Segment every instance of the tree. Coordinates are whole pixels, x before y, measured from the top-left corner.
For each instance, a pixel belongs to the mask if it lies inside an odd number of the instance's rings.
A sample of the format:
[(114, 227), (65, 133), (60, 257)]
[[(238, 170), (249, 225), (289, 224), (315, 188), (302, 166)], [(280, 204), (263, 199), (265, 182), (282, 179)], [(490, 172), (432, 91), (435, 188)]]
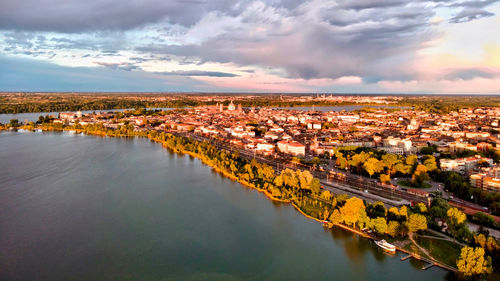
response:
[(408, 208), (405, 206), (401, 206), (399, 211), (399, 215), (405, 218), (405, 220), (408, 219)]
[(401, 160), (399, 159), (398, 155), (392, 154), (386, 154), (381, 157), (382, 161), (387, 168), (387, 170), (389, 177), (397, 172), (396, 166), (398, 165), (396, 164), (401, 164)]
[(311, 159), (311, 164), (314, 165), (318, 165), (322, 162), (321, 161), (318, 157), (313, 157), (312, 161)]
[(447, 215), (449, 219), (452, 224), (457, 225), (462, 224), (466, 219), (466, 215), (462, 212), (456, 208), (451, 208), (447, 210)]
[(410, 167), (416, 166), (416, 165), (418, 162), (418, 157), (415, 155), (408, 155), (410, 156), (406, 157), (406, 165), (412, 166)]
[(370, 219), (367, 215), (367, 214), (365, 210), (360, 210), (360, 214), (357, 222), (360, 229), (369, 228), (371, 227), (370, 220)]
[(424, 156), (423, 161), (424, 166), (428, 169), (426, 170), (430, 172), (437, 170), (438, 169), (435, 157), (430, 155), (426, 155), (428, 156)]
[(388, 227), (387, 224), (386, 219), (382, 217), (378, 217), (376, 218), (371, 220), (371, 223), (373, 228), (377, 233), (382, 234), (386, 233), (387, 227)]
[(387, 231), (386, 229), (387, 234), (391, 236), (392, 237), (396, 237), (398, 233), (399, 227), (400, 226), (399, 222), (395, 221), (389, 221), (388, 225), (387, 226)]
[(466, 246), (461, 249), (461, 253), (459, 258), (457, 262), (457, 265), (459, 272), (468, 278), (474, 278), (474, 280), (478, 280), (480, 278), (484, 278), (488, 274), (492, 272), (491, 262), (491, 258), (485, 256), (485, 250), (480, 247), (473, 248)]
[(421, 202), (420, 202), (416, 205), (416, 209), (421, 213), (423, 213), (427, 212), (427, 208), (425, 204)]
[(319, 194), (321, 187), (320, 180), (317, 178), (313, 178), (310, 183), (309, 187), (312, 193), (312, 194), (316, 195)]
[(427, 169), (425, 165), (419, 164), (416, 168), (411, 180), (412, 185), (417, 186), (419, 187), (423, 185), (424, 182), (430, 179), (429, 175), (427, 173)]
[(378, 201), (371, 204), (370, 204), (366, 207), (366, 211), (368, 215), (370, 218), (383, 217), (385, 218), (386, 214), (386, 210), (384, 206), (383, 202)]
[(343, 220), (346, 224), (351, 226), (355, 224), (358, 220), (360, 215), (360, 211), (365, 209), (364, 203), (361, 199), (354, 197), (352, 197), (347, 200), (344, 206), (340, 208), (340, 213)]
[(10, 122), (10, 127), (15, 128), (17, 128), (19, 125), (19, 120), (17, 119), (11, 119)]
[(383, 183), (390, 183), (391, 178), (389, 174), (380, 174), (380, 182)]
[(370, 176), (371, 177), (374, 173), (378, 173), (382, 171), (384, 169), (384, 165), (383, 162), (382, 162), (377, 159), (373, 157), (370, 157), (365, 163), (364, 161), (363, 167)]
[(410, 233), (414, 233), (420, 230), (424, 230), (427, 229), (427, 221), (426, 217), (420, 214), (412, 214), (411, 216), (410, 214), (407, 224), (408, 228)]
[(340, 210), (335, 209), (331, 215), (330, 215), (329, 219), (333, 224), (337, 224), (341, 222), (341, 215), (339, 211)]

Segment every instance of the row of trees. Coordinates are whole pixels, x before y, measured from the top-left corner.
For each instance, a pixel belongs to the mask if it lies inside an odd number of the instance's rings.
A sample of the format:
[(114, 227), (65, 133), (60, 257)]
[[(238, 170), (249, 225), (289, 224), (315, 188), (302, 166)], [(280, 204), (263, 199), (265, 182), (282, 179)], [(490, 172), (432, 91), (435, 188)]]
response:
[(386, 154), (382, 152), (366, 150), (367, 149), (358, 148), (354, 150), (350, 149), (345, 149), (337, 150), (334, 154), (336, 162), (336, 166), (340, 169), (348, 170), (353, 173), (365, 175), (371, 177), (379, 175), (381, 182), (389, 182), (392, 177), (397, 176), (407, 177), (411, 176), (411, 185), (418, 187), (422, 186), (424, 182), (430, 179), (428, 173), (437, 172), (438, 168), (435, 157), (431, 155), (427, 155), (423, 156), (420, 163), (416, 155), (410, 155), (406, 157), (401, 155), (391, 154)]

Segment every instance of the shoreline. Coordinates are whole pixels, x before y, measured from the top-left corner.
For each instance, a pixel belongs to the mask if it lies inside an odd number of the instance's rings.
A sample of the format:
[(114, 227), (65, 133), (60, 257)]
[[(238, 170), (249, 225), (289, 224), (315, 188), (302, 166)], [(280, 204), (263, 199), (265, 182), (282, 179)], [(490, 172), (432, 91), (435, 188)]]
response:
[[(89, 132), (81, 129), (69, 128), (56, 129), (52, 127), (50, 128), (37, 128), (44, 132), (65, 132), (63, 131), (74, 132), (77, 134), (82, 133), (91, 136), (110, 137), (112, 138), (117, 137), (136, 138), (134, 137), (144, 138), (162, 145), (162, 148), (166, 149), (172, 152), (190, 156), (199, 160), (204, 164), (211, 168), (216, 172), (231, 180), (235, 181), (248, 188), (250, 188), (262, 193), (269, 199), (276, 202), (285, 203), (290, 203), (295, 210), (308, 219), (314, 220), (323, 224), (325, 220), (318, 219), (307, 214), (298, 207), (292, 200), (286, 199), (280, 199), (275, 197), (266, 190), (258, 188), (252, 183), (239, 179), (233, 175), (214, 166), (203, 159), (197, 154), (191, 151), (181, 150), (175, 148), (171, 148), (167, 146), (166, 142), (157, 138), (152, 138), (147, 135), (109, 135), (104, 132)], [(422, 257), (417, 253), (414, 253), (395, 245), (397, 250), (410, 255), (414, 258), (420, 260), (449, 271), (456, 273), (459, 271), (458, 270), (450, 266), (440, 262)], [(332, 226), (337, 226), (367, 239), (376, 240), (376, 238), (368, 234), (354, 228), (341, 224), (335, 224)], [(19, 128), (29, 132), (34, 132), (36, 128)]]

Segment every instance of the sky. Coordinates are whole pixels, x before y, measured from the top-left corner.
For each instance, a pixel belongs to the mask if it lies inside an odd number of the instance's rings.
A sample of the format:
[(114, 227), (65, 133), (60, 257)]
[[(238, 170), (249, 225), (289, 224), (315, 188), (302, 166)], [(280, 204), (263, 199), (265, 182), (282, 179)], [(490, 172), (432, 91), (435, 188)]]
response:
[(183, 92), (301, 92), (324, 93), (424, 93), (447, 94), (500, 94), (500, 0), (419, 0), (314, 0), (310, 1), (282, 0), (60, 0), (1, 0), (0, 5), (0, 91), (128, 91)]

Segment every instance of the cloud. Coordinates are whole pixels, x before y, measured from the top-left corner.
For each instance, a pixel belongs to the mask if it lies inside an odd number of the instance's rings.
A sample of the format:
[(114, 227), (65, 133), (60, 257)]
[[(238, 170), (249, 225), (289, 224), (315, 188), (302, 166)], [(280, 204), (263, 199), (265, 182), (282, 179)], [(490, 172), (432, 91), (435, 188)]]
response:
[[(345, 76), (377, 76), (383, 78), (394, 77), (407, 79), (413, 73), (403, 64), (411, 62), (415, 53), (423, 44), (438, 35), (429, 29), (434, 12), (425, 5), (383, 6), (376, 5), (372, 8), (358, 11), (343, 8), (330, 1), (315, 1), (299, 5), (293, 13), (283, 8), (265, 5), (261, 2), (250, 5), (236, 17), (221, 16), (212, 24), (220, 29), (211, 31), (214, 36), (207, 36), (200, 42), (189, 44), (158, 44), (152, 43), (138, 47), (134, 50), (147, 54), (166, 54), (188, 58), (197, 58), (202, 63), (212, 62), (219, 63), (232, 63), (243, 66), (254, 66), (284, 69), (287, 77), (308, 79), (323, 78), (333, 79)], [(343, 22), (340, 25), (332, 22), (339, 19)], [(191, 28), (197, 29), (196, 25)]]
[(42, 3), (37, 0), (3, 0), (0, 11), (0, 29), (11, 30), (50, 31), (72, 33), (101, 30), (128, 30), (164, 20), (171, 23), (189, 26), (198, 21), (206, 12), (214, 10), (224, 10), (231, 9), (232, 1), (226, 0), (175, 1), (153, 0), (136, 1), (132, 0), (67, 0), (63, 1), (57, 0), (46, 0)]
[(479, 8), (466, 8), (450, 19), (451, 24), (452, 23), (460, 23), (467, 22), (478, 19), (492, 16), (495, 14)]
[(232, 73), (223, 72), (211, 71), (202, 71), (196, 70), (186, 71), (182, 71), (178, 70), (179, 71), (158, 72), (156, 72), (156, 73), (164, 75), (181, 76), (197, 76), (218, 77), (235, 77), (239, 76), (239, 75)]
[(495, 72), (494, 70), (482, 68), (469, 68), (465, 69), (456, 69), (451, 71), (450, 70), (448, 74), (444, 76), (444, 79), (449, 80), (471, 80), (477, 78), (494, 78), (500, 76), (500, 72)]
[(121, 91), (125, 92), (130, 91), (170, 92), (179, 91), (191, 91), (203, 89), (208, 85), (202, 81), (194, 80), (188, 77), (176, 77), (175, 79), (142, 71), (120, 71), (116, 69), (109, 68), (89, 67), (68, 67), (36, 60), (30, 59), (8, 58), (0, 55), (0, 91)]
[(128, 71), (135, 70), (140, 70), (142, 69), (138, 66), (134, 64), (126, 62), (115, 63), (105, 62), (94, 62), (94, 64), (95, 64), (106, 67), (106, 68), (122, 70)]
[[(421, 54), (433, 51), (425, 48), (435, 45), (451, 25), (444, 22), (462, 23), (494, 15), (499, 6), (491, 7), (500, 0), (425, 0), (421, 1), (399, 0), (184, 0), (171, 1), (159, 0), (64, 0), (45, 0), (43, 5), (34, 0), (2, 0), (0, 13), (0, 44), (5, 54), (13, 56), (29, 56), (68, 65), (95, 66), (91, 69), (116, 73), (129, 72), (142, 75), (148, 71), (153, 75), (170, 81), (201, 80), (218, 80), (233, 83), (259, 75), (285, 79), (283, 83), (294, 79), (304, 84), (318, 79), (335, 80), (345, 77), (356, 77), (369, 86), (376, 86), (382, 81), (412, 81), (430, 77), (432, 71), (416, 67)], [(476, 77), (486, 78), (489, 73), (471, 63), (470, 69), (438, 72), (433, 79), (472, 79)], [(209, 69), (211, 71), (181, 70), (186, 69)], [(276, 81), (267, 81), (269, 86)], [(157, 72), (165, 69), (172, 71)], [(237, 76), (241, 79), (229, 79)]]

